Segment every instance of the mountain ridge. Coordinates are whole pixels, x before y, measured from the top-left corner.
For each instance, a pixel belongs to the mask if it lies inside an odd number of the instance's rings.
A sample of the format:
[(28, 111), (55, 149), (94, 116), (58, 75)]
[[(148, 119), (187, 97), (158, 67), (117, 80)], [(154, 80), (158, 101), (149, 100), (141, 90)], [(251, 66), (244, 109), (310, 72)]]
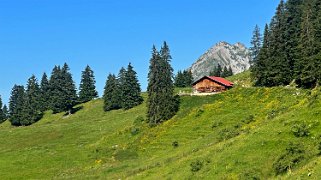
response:
[(202, 76), (209, 75), (212, 70), (219, 64), (223, 67), (231, 67), (234, 75), (245, 71), (249, 69), (251, 60), (249, 48), (248, 50), (245, 45), (239, 42), (235, 43), (233, 45), (225, 41), (220, 41), (210, 48), (194, 62), (190, 68), (193, 75), (194, 81), (202, 77)]

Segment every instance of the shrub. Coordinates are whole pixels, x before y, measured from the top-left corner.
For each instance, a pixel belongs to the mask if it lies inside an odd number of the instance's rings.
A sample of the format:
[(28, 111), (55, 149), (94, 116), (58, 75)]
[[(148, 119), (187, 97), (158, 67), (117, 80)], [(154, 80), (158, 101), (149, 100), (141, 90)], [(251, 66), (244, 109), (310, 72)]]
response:
[(140, 116), (138, 116), (134, 121), (135, 122), (132, 124), (137, 125), (143, 124), (141, 123), (145, 121), (144, 117)]
[(219, 132), (219, 140), (226, 140), (230, 139), (239, 135), (239, 130), (235, 128), (225, 128)]
[(298, 123), (292, 126), (292, 130), (293, 134), (297, 137), (302, 137), (309, 136), (310, 134), (310, 127), (311, 129), (310, 125), (306, 124), (308, 123), (303, 122), (302, 123)]
[(273, 166), (274, 170), (277, 175), (282, 174), (286, 172), (294, 167), (300, 162), (304, 159), (304, 154), (305, 152), (303, 148), (302, 150), (302, 145), (300, 144), (296, 144), (290, 143), (290, 145), (286, 148), (286, 152), (277, 159), (276, 162), (274, 162)]
[(241, 121), (244, 122), (242, 123), (249, 124), (254, 121), (254, 116), (253, 115), (249, 115), (248, 117)]
[(133, 135), (133, 136), (138, 134), (140, 130), (140, 129), (136, 127), (132, 127), (134, 128), (131, 128), (131, 135)]
[(199, 117), (204, 113), (204, 109), (202, 108), (199, 109), (198, 108), (195, 116), (195, 117)]
[(193, 161), (190, 165), (191, 167), (191, 171), (193, 172), (196, 172), (202, 169), (203, 165), (203, 162), (199, 160), (195, 160), (197, 161)]
[(175, 148), (179, 146), (179, 143), (176, 141), (175, 140), (172, 144), (173, 147)]

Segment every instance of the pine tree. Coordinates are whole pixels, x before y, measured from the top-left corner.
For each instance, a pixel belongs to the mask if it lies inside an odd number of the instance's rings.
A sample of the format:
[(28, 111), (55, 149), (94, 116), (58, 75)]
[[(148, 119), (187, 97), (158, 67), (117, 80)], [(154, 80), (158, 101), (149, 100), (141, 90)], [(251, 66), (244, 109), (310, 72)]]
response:
[(40, 94), (41, 102), (41, 111), (44, 111), (49, 109), (50, 95), (49, 93), (50, 87), (47, 75), (48, 74), (44, 73), (43, 74), (40, 85), (40, 89), (41, 95)]
[(42, 118), (42, 114), (41, 107), (42, 103), (41, 102), (41, 92), (36, 78), (33, 74), (28, 80), (28, 81), (26, 89), (24, 96), (24, 100), (22, 113), (22, 117), (21, 122), (20, 120), (21, 125), (25, 126), (30, 125), (36, 122)]
[(183, 73), (184, 84), (183, 82), (184, 87), (189, 87), (191, 86), (193, 82), (193, 78), (191, 70), (184, 70)]
[(251, 67), (252, 77), (254, 79), (256, 87), (257, 86), (263, 86), (267, 84), (268, 84), (267, 79), (267, 74), (269, 63), (268, 65), (269, 51), (269, 36), (270, 34), (268, 25), (266, 23), (265, 27), (264, 32), (263, 44), (258, 56), (257, 60), (255, 61), (252, 68)]
[(223, 77), (224, 78), (229, 76), (229, 72), (226, 66), (223, 68), (223, 72), (221, 73), (221, 77)]
[(69, 114), (73, 113), (72, 112), (73, 106), (74, 106), (78, 103), (77, 98), (78, 100), (77, 93), (74, 81), (73, 81), (71, 73), (68, 71), (70, 70), (68, 65), (65, 63), (61, 70), (62, 76), (62, 81), (61, 85), (63, 89), (63, 101), (61, 102), (63, 105), (63, 111), (68, 111)]
[(10, 118), (9, 113), (9, 111), (6, 104), (5, 106), (4, 104), (3, 108), (3, 112), (5, 120), (9, 118)]
[(25, 91), (23, 86), (15, 85), (14, 86), (11, 92), (11, 96), (9, 102), (10, 121), (12, 125), (16, 126), (20, 126), (22, 125), (21, 123), (23, 115), (22, 112), (23, 112), (24, 102), (24, 95)]
[(0, 96), (0, 123), (1, 123), (6, 120), (6, 116), (3, 110), (2, 106), (2, 102), (1, 95)]
[(212, 76), (221, 77), (222, 75), (223, 69), (222, 71), (222, 67), (219, 63), (218, 65), (214, 67), (213, 71), (210, 72), (210, 76)]
[(176, 75), (174, 79), (174, 83), (175, 87), (184, 87), (184, 77), (182, 71), (179, 70)]
[(49, 82), (49, 86), (50, 104), (50, 109), (53, 110), (53, 113), (58, 113), (63, 111), (63, 94), (62, 79), (62, 75), (60, 66), (55, 66), (52, 71)]
[(233, 71), (231, 67), (232, 66), (229, 66), (228, 71), (228, 77), (231, 76), (233, 76)]
[(256, 25), (254, 30), (253, 32), (253, 36), (251, 41), (251, 45), (253, 46), (250, 47), (251, 55), (251, 61), (250, 63), (252, 67), (253, 63), (253, 62), (257, 60), (258, 56), (259, 53), (262, 46), (262, 36), (260, 32), (260, 29), (258, 25)]
[(119, 109), (121, 108), (122, 103), (120, 87), (117, 79), (115, 75), (111, 74), (108, 75), (110, 76), (108, 76), (104, 90), (104, 96), (103, 94), (104, 104), (104, 110), (107, 111)]
[(143, 99), (141, 95), (141, 90), (140, 85), (138, 81), (137, 74), (134, 70), (130, 62), (129, 64), (126, 71), (125, 70), (125, 75), (122, 86), (122, 97), (121, 97), (123, 101), (122, 108), (124, 108), (126, 110), (130, 109), (142, 103), (143, 101)]
[(79, 101), (82, 103), (87, 102), (99, 96), (95, 88), (95, 79), (94, 74), (90, 67), (87, 65), (85, 69), (82, 73), (82, 75), (81, 82), (79, 88)]
[(125, 85), (126, 73), (127, 73), (125, 68), (123, 67), (122, 67), (119, 72), (117, 77), (117, 81), (119, 86), (120, 92), (120, 96), (119, 94), (121, 101), (120, 107), (123, 108), (123, 106), (125, 102), (125, 98), (124, 98), (126, 95), (126, 90), (124, 90), (125, 86), (123, 85)]
[(178, 98), (174, 94), (174, 89), (172, 77), (173, 77), (173, 70), (170, 64), (171, 58), (170, 51), (168, 46), (165, 41), (162, 47), (160, 53), (156, 49), (153, 45), (152, 56), (150, 63), (148, 78), (148, 86), (147, 90), (148, 92), (147, 109), (148, 107), (147, 113), (147, 117), (150, 125), (153, 126), (171, 118), (178, 110)]

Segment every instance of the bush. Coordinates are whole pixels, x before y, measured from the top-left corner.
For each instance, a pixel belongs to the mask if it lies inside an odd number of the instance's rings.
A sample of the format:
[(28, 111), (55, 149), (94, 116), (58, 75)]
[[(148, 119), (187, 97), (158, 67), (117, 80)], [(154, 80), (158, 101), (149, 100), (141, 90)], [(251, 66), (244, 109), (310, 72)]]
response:
[(175, 140), (172, 144), (173, 147), (175, 148), (179, 146), (179, 143), (176, 141)]
[(203, 165), (203, 162), (199, 160), (195, 160), (197, 161), (193, 161), (190, 165), (191, 167), (191, 171), (193, 172), (196, 172), (202, 169)]
[(292, 130), (293, 134), (297, 137), (302, 137), (309, 136), (310, 134), (310, 127), (311, 129), (310, 125), (306, 124), (308, 123), (302, 122), (304, 123), (298, 123), (292, 126)]
[(254, 116), (253, 115), (249, 115), (248, 117), (241, 121), (244, 122), (242, 123), (249, 124), (254, 121)]
[(199, 109), (198, 108), (195, 116), (195, 117), (199, 117), (204, 113), (204, 109), (202, 108)]
[(138, 116), (134, 121), (134, 123), (132, 124), (137, 125), (141, 125), (143, 121), (144, 122), (145, 121), (144, 117), (140, 116)]
[(133, 135), (133, 136), (138, 134), (140, 130), (140, 129), (136, 127), (132, 127), (134, 128), (131, 128), (131, 135)]
[(277, 175), (282, 174), (286, 172), (294, 167), (305, 158), (304, 157), (305, 152), (303, 148), (302, 150), (302, 145), (300, 144), (296, 144), (290, 143), (290, 144), (286, 149), (286, 153), (285, 153), (278, 158), (276, 162), (274, 162), (273, 166), (274, 170)]
[(239, 135), (239, 130), (235, 128), (226, 128), (222, 130), (219, 133), (219, 140), (226, 140), (230, 139)]

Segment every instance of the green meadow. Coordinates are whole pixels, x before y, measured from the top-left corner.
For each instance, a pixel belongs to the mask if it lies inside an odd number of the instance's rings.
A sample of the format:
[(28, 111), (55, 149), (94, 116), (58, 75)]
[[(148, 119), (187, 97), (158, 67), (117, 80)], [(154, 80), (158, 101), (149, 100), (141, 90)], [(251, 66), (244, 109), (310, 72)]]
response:
[(62, 113), (53, 115), (49, 110), (40, 121), (30, 126), (24, 127), (12, 127), (8, 121), (0, 125), (0, 179), (157, 179), (266, 179), (270, 178), (291, 179), (315, 179), (321, 176), (320, 140), (321, 130), (321, 93), (320, 88), (309, 90), (298, 89), (294, 87), (282, 87), (266, 88), (252, 87), (249, 78), (249, 73), (247, 72), (230, 78), (236, 83), (236, 87), (226, 92), (211, 96), (181, 96), (180, 111), (173, 118), (156, 127), (149, 127), (145, 121), (146, 103), (129, 110), (103, 111), (103, 101), (99, 99), (78, 106), (80, 110), (72, 115), (66, 116)]

